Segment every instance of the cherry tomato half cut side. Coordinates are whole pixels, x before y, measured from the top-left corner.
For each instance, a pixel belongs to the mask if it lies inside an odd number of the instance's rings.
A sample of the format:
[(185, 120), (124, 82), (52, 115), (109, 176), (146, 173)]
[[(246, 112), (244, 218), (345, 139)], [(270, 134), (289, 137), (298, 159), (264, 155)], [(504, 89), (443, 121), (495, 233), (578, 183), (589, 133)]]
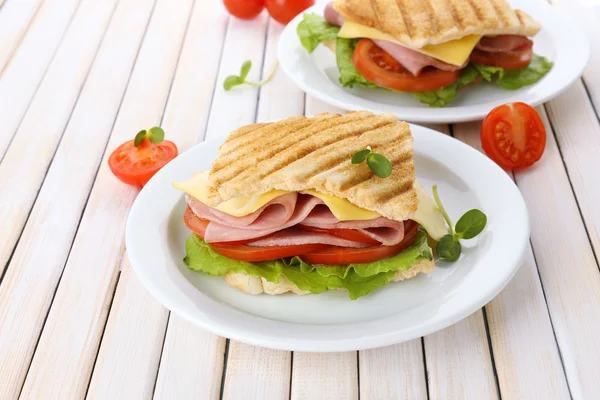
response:
[(544, 125), (537, 111), (532, 107), (524, 103), (518, 102), (503, 105), (496, 107), (487, 115), (482, 124), (480, 134), (483, 149), (488, 156), (501, 167), (508, 170), (527, 168), (540, 159), (544, 151), (546, 142), (546, 133)]
[(352, 57), (353, 63), (359, 73), (369, 81), (388, 89), (405, 92), (421, 92), (440, 89), (450, 85), (458, 80), (460, 76), (460, 70), (452, 71), (445, 71), (434, 68), (427, 68), (418, 76), (413, 75), (410, 71), (406, 70), (403, 66), (386, 52), (369, 39), (361, 39), (357, 44)]
[(111, 154), (108, 160), (109, 167), (115, 176), (124, 183), (137, 186), (144, 186), (150, 179), (155, 174), (166, 164), (177, 156), (178, 150), (176, 146), (173, 142), (165, 140), (157, 144), (152, 143), (146, 138), (139, 147), (135, 147), (133, 140), (127, 141), (115, 149)]
[(329, 246), (325, 248), (301, 255), (300, 258), (306, 262), (313, 264), (332, 265), (345, 265), (353, 263), (366, 263), (373, 262), (396, 255), (411, 245), (414, 241), (417, 231), (417, 224), (411, 221), (405, 224), (405, 235), (402, 241), (396, 245), (392, 246), (384, 246), (380, 245), (363, 248), (352, 248)]

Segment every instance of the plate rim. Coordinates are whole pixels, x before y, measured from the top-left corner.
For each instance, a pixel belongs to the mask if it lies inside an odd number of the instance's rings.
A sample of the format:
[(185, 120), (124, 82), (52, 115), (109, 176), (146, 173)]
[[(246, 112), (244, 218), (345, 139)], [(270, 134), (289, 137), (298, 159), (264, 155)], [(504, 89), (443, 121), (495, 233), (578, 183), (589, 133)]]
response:
[[(347, 111), (363, 109), (376, 113), (391, 112), (401, 119), (418, 123), (454, 123), (474, 121), (483, 119), (491, 109), (508, 101), (523, 101), (518, 99), (508, 99), (486, 102), (491, 106), (467, 113), (463, 110), (468, 107), (461, 106), (444, 108), (400, 106), (393, 110), (386, 111), (376, 107), (366, 107), (365, 102), (371, 102), (382, 105), (369, 99), (362, 99), (358, 96), (349, 94), (359, 100), (352, 103), (341, 100), (321, 90), (314, 90), (295, 75), (291, 68), (291, 64), (281, 55), (286, 53), (286, 47), (291, 43), (296, 43), (295, 48), (304, 50), (298, 39), (292, 42), (287, 39), (290, 35), (297, 39), (296, 26), (302, 19), (304, 13), (315, 12), (322, 15), (326, 3), (320, 3), (312, 6), (301, 13), (285, 26), (281, 33), (277, 45), (278, 60), (285, 73), (297, 87), (306, 93), (326, 103)], [(541, 1), (537, 6), (545, 12), (551, 13), (552, 17), (561, 19), (566, 31), (570, 31), (569, 35), (578, 40), (574, 41), (579, 49), (583, 49), (583, 53), (578, 53), (576, 68), (572, 68), (573, 72), (567, 79), (563, 79), (561, 85), (554, 85), (559, 89), (544, 93), (541, 97), (537, 95), (532, 99), (525, 99), (524, 102), (534, 107), (552, 99), (567, 90), (575, 81), (581, 77), (588, 64), (591, 53), (590, 41), (586, 33), (568, 16), (560, 13), (555, 6)], [(530, 3), (524, 0), (508, 0), (512, 3), (519, 4)], [(429, 110), (433, 112), (426, 113), (422, 110)], [(532, 87), (540, 83), (536, 82)], [(510, 93), (515, 92), (506, 90)]]
[[(317, 341), (290, 337), (282, 338), (262, 333), (237, 331), (236, 326), (217, 324), (213, 321), (203, 320), (197, 315), (190, 314), (170, 298), (143, 270), (143, 263), (134, 244), (138, 233), (135, 229), (136, 220), (142, 214), (148, 194), (154, 191), (153, 187), (177, 165), (173, 162), (185, 154), (193, 152), (212, 143), (224, 140), (228, 135), (222, 135), (195, 145), (186, 151), (158, 172), (139, 193), (128, 215), (125, 236), (125, 242), (131, 267), (146, 289), (164, 306), (188, 321), (210, 332), (222, 336), (249, 344), (281, 350), (316, 352), (327, 352), (361, 350), (380, 347), (410, 340), (441, 330), (471, 315), (490, 301), (504, 288), (517, 272), (520, 267), (529, 241), (530, 225), (526, 204), (517, 186), (504, 171), (476, 149), (456, 139), (422, 126), (411, 124), (413, 136), (427, 135), (447, 143), (452, 142), (470, 152), (473, 157), (480, 157), (490, 163), (490, 167), (496, 169), (507, 183), (513, 186), (519, 202), (523, 209), (525, 219), (521, 233), (521, 248), (514, 251), (513, 262), (503, 280), (495, 283), (486, 294), (463, 305), (460, 310), (425, 324), (425, 328), (410, 328), (408, 334), (397, 331), (380, 332), (369, 337), (357, 337), (341, 340), (321, 340)], [(248, 316), (254, 321), (259, 323), (264, 317), (249, 314), (231, 307), (226, 308), (232, 312)], [(315, 325), (273, 320), (275, 324), (285, 326), (315, 326)], [(187, 279), (183, 278), (189, 286), (198, 291)], [(335, 325), (316, 325), (320, 327), (330, 327)], [(350, 323), (343, 326), (354, 325), (358, 323)], [(169, 267), (178, 268), (174, 265)]]

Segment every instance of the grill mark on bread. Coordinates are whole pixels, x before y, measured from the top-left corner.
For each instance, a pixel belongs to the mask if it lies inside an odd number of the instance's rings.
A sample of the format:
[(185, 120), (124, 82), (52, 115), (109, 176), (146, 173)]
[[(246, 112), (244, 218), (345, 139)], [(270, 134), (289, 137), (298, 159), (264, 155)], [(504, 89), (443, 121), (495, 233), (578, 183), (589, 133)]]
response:
[(483, 15), (480, 9), (475, 5), (473, 0), (467, 0), (467, 2), (471, 8), (473, 12), (479, 21), (483, 21), (484, 19)]
[[(405, 28), (406, 26), (407, 35), (412, 38), (412, 26), (409, 24), (412, 24), (412, 21), (408, 21), (406, 16), (404, 12), (404, 5), (402, 4), (402, 0), (396, 0), (395, 2), (398, 8), (403, 21), (404, 23)], [(378, 1), (376, 0), (372, 0), (372, 2), (374, 1)]]
[(406, 179), (402, 181), (401, 185), (397, 185), (393, 186), (390, 190), (382, 192), (382, 193), (376, 196), (378, 202), (384, 203), (394, 198), (403, 196), (408, 194), (413, 188), (414, 181)]
[(439, 23), (437, 14), (434, 12), (434, 8), (432, 4), (431, 5), (431, 0), (426, 0), (424, 1), (426, 5), (426, 6), (429, 11), (429, 15), (431, 16), (431, 20), (430, 21), (432, 30), (436, 33), (439, 32)]
[(242, 136), (255, 130), (271, 124), (272, 123), (255, 123), (257, 124), (253, 124), (241, 127), (233, 131), (226, 140), (225, 143)]

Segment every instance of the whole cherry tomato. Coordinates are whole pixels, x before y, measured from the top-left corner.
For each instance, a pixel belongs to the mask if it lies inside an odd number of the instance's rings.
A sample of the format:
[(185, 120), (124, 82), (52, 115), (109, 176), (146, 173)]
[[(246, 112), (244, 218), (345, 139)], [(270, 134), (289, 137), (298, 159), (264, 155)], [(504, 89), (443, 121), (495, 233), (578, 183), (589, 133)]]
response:
[(281, 23), (286, 24), (292, 20), (296, 16), (303, 11), (315, 4), (314, 0), (265, 0), (265, 4), (268, 11), (272, 18)]

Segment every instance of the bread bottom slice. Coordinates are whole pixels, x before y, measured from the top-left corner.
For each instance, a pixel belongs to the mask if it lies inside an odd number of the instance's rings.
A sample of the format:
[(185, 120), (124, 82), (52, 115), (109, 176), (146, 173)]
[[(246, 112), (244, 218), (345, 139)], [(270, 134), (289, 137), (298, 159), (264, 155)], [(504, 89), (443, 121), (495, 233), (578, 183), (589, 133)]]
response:
[[(244, 292), (255, 295), (263, 293), (271, 295), (277, 295), (290, 292), (300, 295), (312, 294), (311, 292), (299, 289), (297, 286), (281, 275), (278, 283), (270, 282), (263, 278), (240, 273), (228, 272), (222, 276), (226, 282), (231, 286)], [(429, 273), (433, 271), (434, 265), (434, 261), (424, 259), (416, 261), (410, 269), (397, 271), (392, 280), (395, 282), (411, 278), (420, 273)]]

